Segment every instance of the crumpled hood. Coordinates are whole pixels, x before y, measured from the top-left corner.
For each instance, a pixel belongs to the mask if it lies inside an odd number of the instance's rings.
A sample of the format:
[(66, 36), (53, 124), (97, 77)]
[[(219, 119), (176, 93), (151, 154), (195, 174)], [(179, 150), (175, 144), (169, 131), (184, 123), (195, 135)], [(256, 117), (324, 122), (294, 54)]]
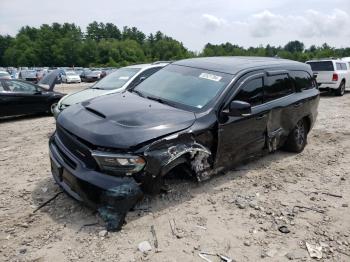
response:
[(59, 115), (57, 123), (64, 128), (78, 137), (96, 146), (120, 149), (128, 149), (150, 140), (189, 128), (195, 122), (195, 113), (182, 110), (141, 97), (133, 93), (125, 92), (124, 93), (110, 94), (81, 103), (70, 107), (65, 110)]
[(74, 104), (79, 103), (92, 98), (106, 94), (112, 91), (113, 90), (105, 90), (88, 88), (78, 92), (70, 94), (66, 96), (61, 100), (60, 104), (63, 104), (69, 106)]

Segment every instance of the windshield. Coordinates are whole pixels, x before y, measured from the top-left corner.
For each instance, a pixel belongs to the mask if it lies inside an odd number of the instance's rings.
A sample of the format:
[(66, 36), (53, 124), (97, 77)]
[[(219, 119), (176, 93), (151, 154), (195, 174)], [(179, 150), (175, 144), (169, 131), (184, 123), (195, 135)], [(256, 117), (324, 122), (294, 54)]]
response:
[(308, 62), (307, 64), (311, 65), (312, 71), (334, 71), (333, 63), (330, 61), (322, 61), (318, 62)]
[(66, 72), (66, 75), (73, 75), (73, 76), (77, 74), (74, 72)]
[(123, 87), (125, 83), (131, 79), (135, 74), (141, 70), (140, 68), (121, 68), (111, 73), (102, 79), (91, 88), (93, 88), (110, 90), (113, 89), (117, 89)]
[(0, 72), (0, 76), (9, 76), (9, 74), (5, 72)]
[(228, 85), (233, 76), (228, 74), (210, 71), (204, 69), (200, 69), (182, 66), (170, 65), (154, 74), (138, 85), (135, 89), (140, 95), (161, 99), (166, 101), (173, 102), (187, 106), (198, 108), (202, 108), (206, 105)]

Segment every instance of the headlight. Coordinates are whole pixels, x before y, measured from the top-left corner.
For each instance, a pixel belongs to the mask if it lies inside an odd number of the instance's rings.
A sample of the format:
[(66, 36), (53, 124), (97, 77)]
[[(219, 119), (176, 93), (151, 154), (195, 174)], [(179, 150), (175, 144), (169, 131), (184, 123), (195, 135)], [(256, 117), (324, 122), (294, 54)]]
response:
[(115, 175), (131, 175), (140, 171), (143, 169), (146, 163), (142, 157), (133, 155), (121, 154), (116, 154), (105, 152), (99, 152), (93, 151), (92, 155), (97, 162), (101, 170), (108, 174)]

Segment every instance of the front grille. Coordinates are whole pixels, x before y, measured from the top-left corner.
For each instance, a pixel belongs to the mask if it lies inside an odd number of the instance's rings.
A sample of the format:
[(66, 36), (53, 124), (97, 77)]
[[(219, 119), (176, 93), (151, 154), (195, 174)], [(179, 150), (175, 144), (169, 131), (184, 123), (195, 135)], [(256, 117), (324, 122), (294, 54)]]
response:
[(68, 131), (58, 125), (57, 126), (56, 130), (58, 137), (63, 144), (70, 152), (84, 163), (88, 168), (95, 169), (97, 168), (97, 164), (94, 158), (92, 157), (90, 149), (92, 149), (79, 138), (72, 134)]
[(77, 166), (77, 164), (68, 156), (67, 155), (64, 151), (62, 151), (60, 147), (54, 142), (55, 145), (57, 150), (59, 153), (61, 157), (67, 165), (68, 165), (73, 169), (75, 169)]

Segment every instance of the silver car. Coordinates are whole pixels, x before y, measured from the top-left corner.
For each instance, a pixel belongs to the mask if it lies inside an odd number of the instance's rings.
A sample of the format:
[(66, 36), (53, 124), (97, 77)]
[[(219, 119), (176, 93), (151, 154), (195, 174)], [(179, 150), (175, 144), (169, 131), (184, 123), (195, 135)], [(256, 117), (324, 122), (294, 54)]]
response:
[(103, 95), (121, 92), (128, 88), (131, 88), (135, 86), (151, 75), (153, 74), (168, 64), (167, 62), (162, 62), (160, 63), (156, 62), (152, 64), (142, 64), (129, 66), (118, 69), (108, 75), (96, 83), (92, 86), (86, 89), (67, 95), (60, 100), (56, 106), (53, 111), (54, 116), (56, 119), (61, 111), (73, 104), (79, 103), (86, 100)]

